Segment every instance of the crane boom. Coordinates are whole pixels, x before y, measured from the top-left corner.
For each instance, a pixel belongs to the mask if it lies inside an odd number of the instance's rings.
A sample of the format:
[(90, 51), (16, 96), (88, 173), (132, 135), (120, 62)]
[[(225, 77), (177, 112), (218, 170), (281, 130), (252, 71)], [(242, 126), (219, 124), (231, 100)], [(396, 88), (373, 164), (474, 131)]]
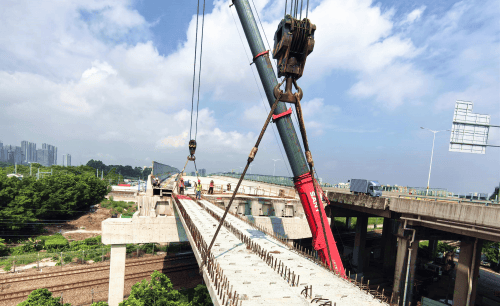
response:
[[(314, 183), (296, 132), (290, 116), (284, 116), (275, 122), (287, 156), (294, 178), (294, 183), (297, 190), (309, 224), (313, 239), (313, 248), (317, 250), (320, 257), (328, 266), (332, 266), (339, 273), (345, 277), (345, 273), (339, 253), (323, 207), (322, 197), (317, 198), (315, 194), (322, 195), (321, 190), (314, 190), (314, 185), (319, 186)], [(268, 52), (267, 52), (248, 0), (232, 0), (238, 15), (248, 42), (262, 83), (270, 106), (274, 104), (275, 100), (274, 89), (278, 83)], [(278, 116), (286, 111), (286, 104), (283, 102), (279, 102), (273, 115)], [(327, 250), (329, 250), (332, 262), (330, 262), (330, 257)], [(326, 225), (323, 231), (322, 224)]]

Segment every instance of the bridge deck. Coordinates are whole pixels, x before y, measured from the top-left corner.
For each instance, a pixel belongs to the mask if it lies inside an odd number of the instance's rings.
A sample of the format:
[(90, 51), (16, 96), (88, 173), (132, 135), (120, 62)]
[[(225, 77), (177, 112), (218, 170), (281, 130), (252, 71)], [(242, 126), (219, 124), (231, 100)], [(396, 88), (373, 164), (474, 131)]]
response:
[[(288, 246), (232, 215), (228, 215), (212, 249), (212, 254), (217, 267), (223, 275), (221, 279), (226, 279), (232, 288), (232, 292), (236, 291), (239, 299), (238, 305), (309, 305), (312, 298), (319, 297), (325, 299), (320, 304), (330, 301), (339, 305), (385, 305), (372, 296), (362, 291), (351, 283), (338, 277), (309, 259), (302, 256)], [(199, 204), (191, 200), (179, 199), (178, 208), (181, 212), (181, 219), (188, 231), (188, 236), (197, 257), (198, 262), (202, 263), (200, 253), (204, 251), (214, 235), (218, 223), (217, 219), (223, 214), (223, 210), (207, 201), (200, 201)], [(221, 305), (219, 282), (217, 283), (207, 276), (210, 272), (205, 268), (205, 279), (215, 305)], [(304, 286), (312, 286), (313, 297), (306, 297), (302, 293)], [(196, 244), (195, 239), (200, 239), (204, 242)], [(186, 223), (191, 223), (191, 227)]]

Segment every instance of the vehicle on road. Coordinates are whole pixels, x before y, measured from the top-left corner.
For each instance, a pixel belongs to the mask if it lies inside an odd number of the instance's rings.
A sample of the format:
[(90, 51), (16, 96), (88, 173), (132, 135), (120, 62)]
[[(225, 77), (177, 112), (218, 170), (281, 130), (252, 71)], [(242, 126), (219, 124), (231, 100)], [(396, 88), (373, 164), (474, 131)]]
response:
[(356, 194), (365, 194), (369, 195), (373, 197), (378, 197), (382, 196), (381, 186), (377, 181), (373, 181), (364, 179), (351, 179), (350, 182), (350, 192)]

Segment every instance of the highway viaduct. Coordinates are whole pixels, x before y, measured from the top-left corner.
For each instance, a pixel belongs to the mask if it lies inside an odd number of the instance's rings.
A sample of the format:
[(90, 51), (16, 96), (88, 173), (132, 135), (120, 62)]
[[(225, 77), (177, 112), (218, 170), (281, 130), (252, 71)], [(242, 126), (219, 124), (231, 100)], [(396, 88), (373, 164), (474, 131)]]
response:
[(500, 206), (451, 201), (444, 199), (419, 199), (400, 197), (385, 197), (375, 198), (364, 195), (355, 195), (331, 188), (326, 188), (330, 203), (326, 213), (331, 217), (357, 217), (356, 235), (353, 253), (353, 260), (358, 272), (362, 273), (366, 262), (366, 255), (365, 248), (368, 217), (383, 217), (382, 247), (383, 267), (386, 273), (394, 273), (393, 298), (403, 300), (406, 292), (406, 300), (411, 300), (416, 268), (418, 244), (420, 240), (429, 240), (429, 247), (436, 247), (438, 240), (460, 240), (460, 253), (454, 288), (453, 305), (476, 305), (476, 289), (480, 265), (481, 252), (483, 240), (500, 242)]

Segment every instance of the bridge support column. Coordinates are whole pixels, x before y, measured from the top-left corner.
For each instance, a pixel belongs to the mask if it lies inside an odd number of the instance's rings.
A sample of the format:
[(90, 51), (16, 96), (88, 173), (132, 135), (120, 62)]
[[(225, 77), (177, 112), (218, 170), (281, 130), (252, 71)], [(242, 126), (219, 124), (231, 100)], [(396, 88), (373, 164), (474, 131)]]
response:
[(346, 228), (349, 229), (351, 228), (352, 222), (352, 217), (346, 217)]
[(108, 302), (109, 306), (118, 306), (119, 303), (123, 301), (124, 291), (125, 266), (126, 252), (126, 244), (112, 244), (111, 247), (110, 270), (109, 285), (108, 298)]
[(362, 273), (364, 268), (367, 256), (365, 250), (367, 230), (368, 221), (368, 217), (363, 216), (361, 217), (357, 217), (355, 238), (353, 252), (353, 263), (357, 266), (356, 271), (358, 273)]
[[(412, 245), (411, 247), (410, 254), (411, 256), (409, 264), (410, 264), (409, 275), (407, 279), (406, 278), (405, 277), (405, 282), (408, 281), (407, 286), (406, 283), (405, 283), (406, 293), (406, 304), (405, 306), (409, 305), (410, 302), (412, 302), (413, 296), (413, 292), (415, 281), (415, 274), (417, 258), (417, 254), (419, 245), (419, 241), (415, 240)], [(403, 298), (404, 296), (404, 291), (403, 293)], [(404, 287), (403, 290), (405, 290)]]
[(475, 305), (476, 291), (477, 284), (479, 273), (480, 261), (482, 245), (482, 240), (476, 238), (474, 239), (465, 239), (461, 241), (459, 260), (456, 275), (453, 300), (453, 306), (458, 306)]
[(404, 284), (403, 283), (405, 274), (405, 270), (407, 258), (407, 251), (409, 243), (408, 239), (400, 238), (404, 236), (404, 226), (402, 222), (399, 222), (397, 233), (398, 238), (397, 239), (397, 251), (395, 268), (393, 289), (392, 298), (393, 302), (397, 302), (398, 300), (402, 300), (401, 296), (400, 296), (403, 289)]
[(396, 253), (397, 238), (394, 234), (394, 220), (388, 218), (384, 218), (382, 236), (382, 243), (383, 265), (384, 275), (387, 277), (392, 277), (394, 274), (394, 265)]
[[(397, 233), (397, 249), (396, 262), (394, 276), (394, 281), (392, 297), (393, 303), (398, 303), (398, 305), (403, 305), (405, 297), (407, 306), (412, 300), (413, 289), (414, 283), (419, 241), (415, 240), (410, 247), (411, 236), (404, 236), (404, 222), (399, 222)], [(406, 296), (405, 295), (405, 289), (406, 291)]]
[(429, 242), (428, 246), (429, 250), (431, 253), (432, 254), (434, 254), (435, 251), (437, 251), (438, 241), (437, 239), (432, 239), (434, 240), (429, 240)]

